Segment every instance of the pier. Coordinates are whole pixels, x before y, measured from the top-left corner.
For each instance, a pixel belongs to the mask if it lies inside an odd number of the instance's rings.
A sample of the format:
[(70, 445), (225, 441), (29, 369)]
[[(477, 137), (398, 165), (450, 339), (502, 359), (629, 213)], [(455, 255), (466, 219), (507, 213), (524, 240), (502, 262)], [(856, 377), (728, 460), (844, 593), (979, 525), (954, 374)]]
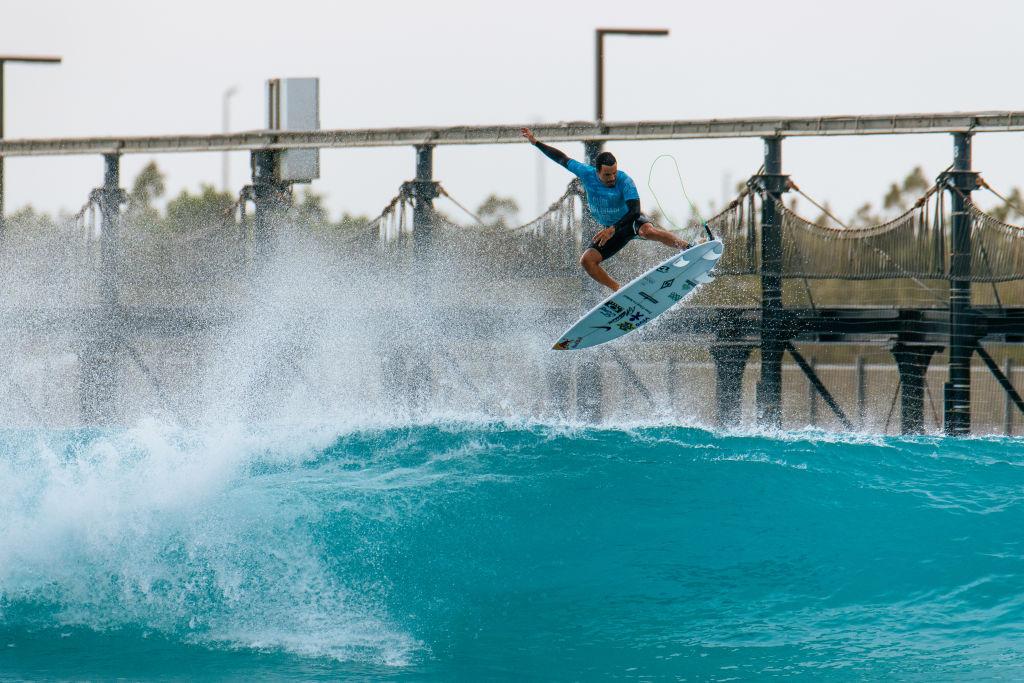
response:
[[(666, 315), (656, 328), (663, 346), (677, 340), (698, 340), (707, 357), (658, 351), (670, 373), (664, 391), (673, 394), (673, 374), (685, 365), (710, 367), (713, 387), (706, 398), (716, 424), (728, 426), (743, 422), (744, 401), (753, 400), (755, 422), (768, 429), (792, 425), (801, 419), (842, 429), (865, 429), (871, 363), (855, 353), (840, 362), (822, 362), (806, 351), (871, 347), (875, 364), (890, 363), (897, 379), (885, 428), (909, 434), (940, 428), (949, 435), (967, 435), (974, 429), (1009, 432), (1024, 404), (1013, 380), (1013, 352), (997, 359), (989, 348), (1018, 349), (1024, 340), (1024, 302), (1010, 290), (1024, 275), (1024, 230), (987, 214), (972, 201), (972, 193), (991, 189), (972, 164), (971, 145), (974, 135), (1024, 131), (1024, 112), (953, 113), (670, 121), (586, 122), (532, 125), (538, 136), (551, 142), (583, 142), (591, 154), (610, 141), (760, 138), (765, 142), (761, 168), (709, 225), (727, 244), (717, 286), (745, 292), (746, 301), (718, 301), (702, 292), (693, 303)], [(279, 222), (291, 204), (292, 181), (280, 176), (280, 156), (290, 150), (354, 147), (411, 146), (417, 151), (411, 178), (360, 238), (365, 249), (399, 254), (410, 263), (442, 263), (445, 257), (435, 235), (458, 226), (436, 212), (435, 201), (450, 196), (432, 168), (437, 146), (520, 144), (519, 125), (296, 131), (268, 130), (208, 135), (0, 140), (0, 156), (101, 155), (105, 174), (88, 202), (101, 215), (95, 297), (86, 305), (53, 309), (21, 303), (5, 305), (0, 315), (5, 330), (56, 328), (71, 321), (92, 330), (78, 356), (80, 419), (87, 424), (118, 419), (114, 399), (122, 363), (133, 363), (171, 413), (175, 411), (159, 376), (134, 343), (130, 331), (172, 335), (207, 329), (232, 318), (231, 307), (135, 305), (127, 299), (119, 273), (127, 256), (120, 163), (122, 155), (245, 150), (251, 153), (252, 182), (240, 189), (235, 223), (246, 240), (227, 237), (256, 269), (272, 248)], [(788, 137), (945, 134), (950, 140), (950, 165), (905, 213), (883, 224), (865, 226), (821, 225), (797, 215), (782, 200), (801, 188), (785, 173), (784, 148)], [(529, 241), (532, 261), (518, 276), (559, 281), (582, 296), (587, 289), (575, 267), (586, 222), (579, 189), (572, 183), (546, 214), (499, 236), (506, 248)], [(654, 404), (648, 384), (617, 347), (545, 369), (551, 402), (574, 403), (579, 416), (600, 419), (607, 375), (615, 372), (631, 394)], [(911, 300), (871, 305), (846, 303), (814, 292), (828, 283), (844, 283), (852, 293), (873, 283), (892, 283)], [(980, 373), (987, 373), (1005, 398), (1001, 426), (972, 422), (973, 388)], [(415, 358), (416, 349), (403, 349), (421, 371), (396, 375), (396, 390), (425, 402), (436, 357)], [(500, 329), (503, 317), (465, 300), (458, 303), (477, 329)], [(580, 310), (568, 304), (540, 310), (536, 320), (571, 322)], [(797, 395), (807, 408), (794, 412), (794, 381), (803, 383)], [(939, 399), (932, 388), (937, 370), (944, 373)], [(5, 244), (6, 259), (17, 257)]]

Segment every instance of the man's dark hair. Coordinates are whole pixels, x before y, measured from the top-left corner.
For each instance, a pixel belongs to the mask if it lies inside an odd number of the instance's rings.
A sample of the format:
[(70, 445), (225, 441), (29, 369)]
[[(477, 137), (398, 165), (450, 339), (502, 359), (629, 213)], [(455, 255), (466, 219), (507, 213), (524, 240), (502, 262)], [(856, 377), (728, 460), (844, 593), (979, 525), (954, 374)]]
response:
[(598, 171), (603, 166), (614, 166), (617, 162), (616, 158), (610, 152), (604, 151), (597, 155), (595, 161), (595, 165)]

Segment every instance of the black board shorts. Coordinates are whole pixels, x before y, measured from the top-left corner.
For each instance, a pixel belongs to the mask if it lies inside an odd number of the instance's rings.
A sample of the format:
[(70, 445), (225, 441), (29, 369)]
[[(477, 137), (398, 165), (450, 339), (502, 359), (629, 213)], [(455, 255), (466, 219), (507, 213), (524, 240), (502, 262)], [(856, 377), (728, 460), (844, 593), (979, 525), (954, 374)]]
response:
[(643, 214), (640, 214), (632, 225), (628, 225), (618, 228), (615, 232), (604, 244), (599, 246), (596, 242), (592, 241), (589, 247), (599, 252), (605, 260), (610, 258), (623, 248), (628, 242), (637, 237), (640, 227), (647, 223), (651, 222), (650, 218)]

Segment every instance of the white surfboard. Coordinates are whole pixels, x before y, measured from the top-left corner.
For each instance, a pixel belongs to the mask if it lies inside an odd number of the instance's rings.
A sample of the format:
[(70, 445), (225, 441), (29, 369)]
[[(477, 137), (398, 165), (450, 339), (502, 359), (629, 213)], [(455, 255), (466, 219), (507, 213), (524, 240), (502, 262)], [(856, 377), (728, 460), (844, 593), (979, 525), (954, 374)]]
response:
[(553, 350), (572, 350), (592, 347), (621, 337), (644, 325), (688, 296), (701, 284), (711, 282), (714, 278), (708, 274), (717, 264), (724, 251), (723, 243), (716, 239), (692, 247), (673, 256), (629, 283), (597, 305), (561, 336)]

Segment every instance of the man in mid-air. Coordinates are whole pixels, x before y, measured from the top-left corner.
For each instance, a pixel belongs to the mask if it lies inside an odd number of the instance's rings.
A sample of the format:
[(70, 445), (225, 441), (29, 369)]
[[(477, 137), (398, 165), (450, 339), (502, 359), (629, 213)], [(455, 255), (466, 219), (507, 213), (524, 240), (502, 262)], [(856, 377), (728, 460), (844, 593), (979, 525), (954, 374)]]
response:
[(549, 158), (563, 166), (579, 179), (585, 191), (591, 215), (604, 228), (596, 233), (591, 243), (580, 259), (580, 264), (593, 279), (616, 292), (621, 286), (600, 266), (603, 261), (610, 258), (636, 237), (652, 240), (680, 250), (690, 247), (687, 242), (668, 231), (655, 227), (641, 211), (639, 197), (635, 184), (626, 173), (618, 170), (616, 158), (610, 152), (601, 152), (595, 159), (596, 168), (571, 159), (562, 152), (537, 140), (530, 128), (522, 128), (522, 135)]

